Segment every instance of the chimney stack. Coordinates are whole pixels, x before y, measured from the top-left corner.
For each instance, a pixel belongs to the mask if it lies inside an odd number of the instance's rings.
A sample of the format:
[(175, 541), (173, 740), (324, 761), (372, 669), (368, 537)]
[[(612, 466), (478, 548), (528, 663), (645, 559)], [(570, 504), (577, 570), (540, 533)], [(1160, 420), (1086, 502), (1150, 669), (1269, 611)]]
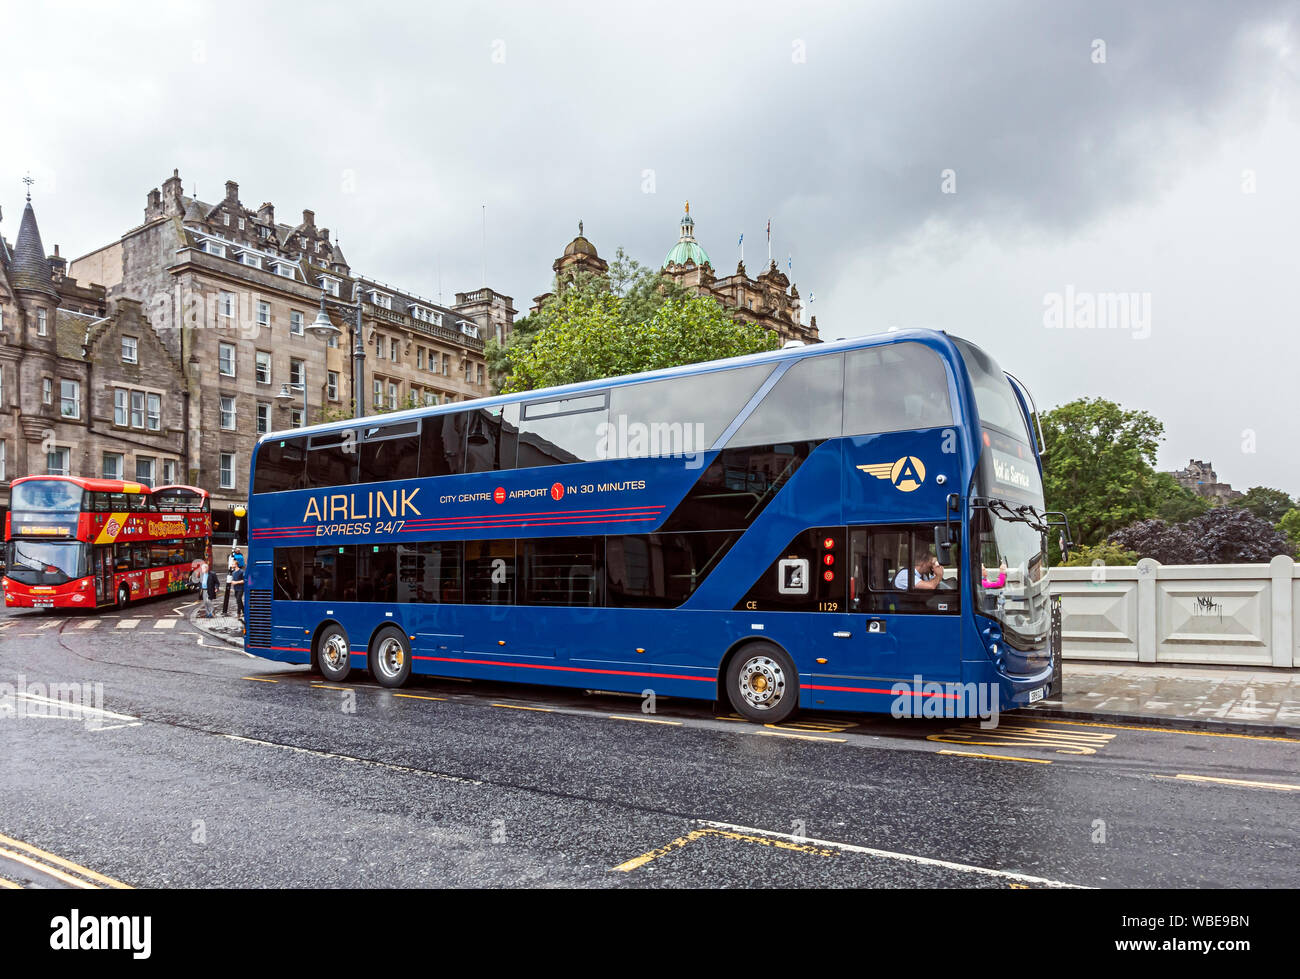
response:
[(238, 203), (238, 185), (236, 181), (227, 180), (225, 185), (226, 191), (226, 200), (234, 203)]
[(308, 228), (314, 228), (314, 211), (306, 209), (304, 209), (302, 215), (302, 225)]

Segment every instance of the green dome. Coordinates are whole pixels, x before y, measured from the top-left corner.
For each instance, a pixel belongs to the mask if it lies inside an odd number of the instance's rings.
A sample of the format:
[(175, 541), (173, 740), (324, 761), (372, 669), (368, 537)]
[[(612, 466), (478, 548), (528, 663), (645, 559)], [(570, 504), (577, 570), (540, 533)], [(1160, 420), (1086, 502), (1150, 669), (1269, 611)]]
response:
[(712, 265), (711, 261), (705, 251), (697, 242), (694, 235), (694, 221), (689, 212), (689, 202), (687, 202), (684, 215), (681, 221), (679, 240), (665, 257), (662, 267), (684, 266), (690, 264), (697, 266)]
[(668, 253), (663, 263), (665, 267), (679, 265), (693, 264), (700, 266), (712, 264), (705, 250), (695, 241), (691, 240), (679, 240)]

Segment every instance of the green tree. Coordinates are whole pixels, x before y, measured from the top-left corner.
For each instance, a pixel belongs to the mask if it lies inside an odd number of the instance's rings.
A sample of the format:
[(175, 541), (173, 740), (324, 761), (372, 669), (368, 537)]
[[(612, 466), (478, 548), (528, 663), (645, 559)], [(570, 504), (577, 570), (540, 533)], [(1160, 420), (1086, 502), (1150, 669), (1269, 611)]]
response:
[(1169, 523), (1181, 523), (1205, 513), (1212, 505), (1209, 501), (1179, 484), (1172, 474), (1165, 472), (1155, 472), (1151, 482), (1155, 503), (1153, 516)]
[(1162, 501), (1169, 502), (1168, 482), (1159, 479), (1153, 467), (1164, 424), (1146, 411), (1125, 409), (1113, 402), (1099, 398), (1082, 398), (1050, 410), (1041, 418), (1047, 451), (1044, 460), (1044, 488), (1048, 509), (1064, 511), (1069, 516), (1076, 545), (1099, 544), (1108, 534), (1135, 521), (1153, 516)]
[(1112, 567), (1136, 565), (1140, 557), (1138, 553), (1124, 548), (1110, 541), (1105, 541), (1098, 544), (1082, 546), (1071, 552), (1070, 559), (1062, 565), (1067, 567), (1082, 566), (1089, 566), (1099, 563)]
[(1288, 511), (1277, 523), (1276, 528), (1286, 539), (1291, 546), (1292, 554), (1300, 557), (1300, 507), (1295, 507)]
[(638, 301), (611, 291), (591, 292), (570, 288), (547, 302), (539, 315), (543, 323), (525, 350), (512, 354), (512, 372), (503, 389), (514, 392), (632, 373), (775, 349), (778, 337), (761, 327), (736, 320), (712, 297), (669, 298), (659, 302), (647, 320), (628, 309)]
[(1250, 487), (1242, 497), (1231, 501), (1230, 505), (1244, 508), (1268, 523), (1276, 525), (1288, 511), (1296, 507), (1297, 503), (1288, 494), (1281, 490), (1260, 486)]

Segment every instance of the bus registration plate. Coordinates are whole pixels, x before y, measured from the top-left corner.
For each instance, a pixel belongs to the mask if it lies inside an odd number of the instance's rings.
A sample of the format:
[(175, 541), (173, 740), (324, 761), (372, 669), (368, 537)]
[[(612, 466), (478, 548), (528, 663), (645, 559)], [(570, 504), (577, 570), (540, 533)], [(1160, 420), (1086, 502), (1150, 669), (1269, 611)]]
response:
[(1032, 704), (1043, 699), (1045, 690), (1045, 688), (1037, 688), (1029, 692), (1028, 702)]

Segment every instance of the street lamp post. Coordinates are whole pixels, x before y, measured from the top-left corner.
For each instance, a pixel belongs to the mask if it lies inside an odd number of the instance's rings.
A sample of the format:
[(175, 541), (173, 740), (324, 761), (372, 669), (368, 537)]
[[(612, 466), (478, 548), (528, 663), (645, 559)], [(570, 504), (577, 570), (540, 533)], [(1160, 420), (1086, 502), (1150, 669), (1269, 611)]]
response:
[(282, 382), (280, 393), (275, 396), (275, 400), (283, 406), (287, 406), (295, 400), (293, 391), (302, 391), (303, 415), (303, 426), (308, 423), (307, 387), (305, 383)]
[(321, 294), (321, 304), (315, 321), (309, 329), (316, 336), (327, 340), (341, 335), (341, 331), (331, 323), (327, 311), (327, 305), (346, 310), (355, 314), (353, 329), (354, 340), (352, 353), (353, 373), (354, 417), (360, 418), (365, 415), (363, 394), (365, 353), (363, 338), (363, 315), (361, 286), (358, 280), (355, 303), (350, 303), (326, 298), (325, 289)]

